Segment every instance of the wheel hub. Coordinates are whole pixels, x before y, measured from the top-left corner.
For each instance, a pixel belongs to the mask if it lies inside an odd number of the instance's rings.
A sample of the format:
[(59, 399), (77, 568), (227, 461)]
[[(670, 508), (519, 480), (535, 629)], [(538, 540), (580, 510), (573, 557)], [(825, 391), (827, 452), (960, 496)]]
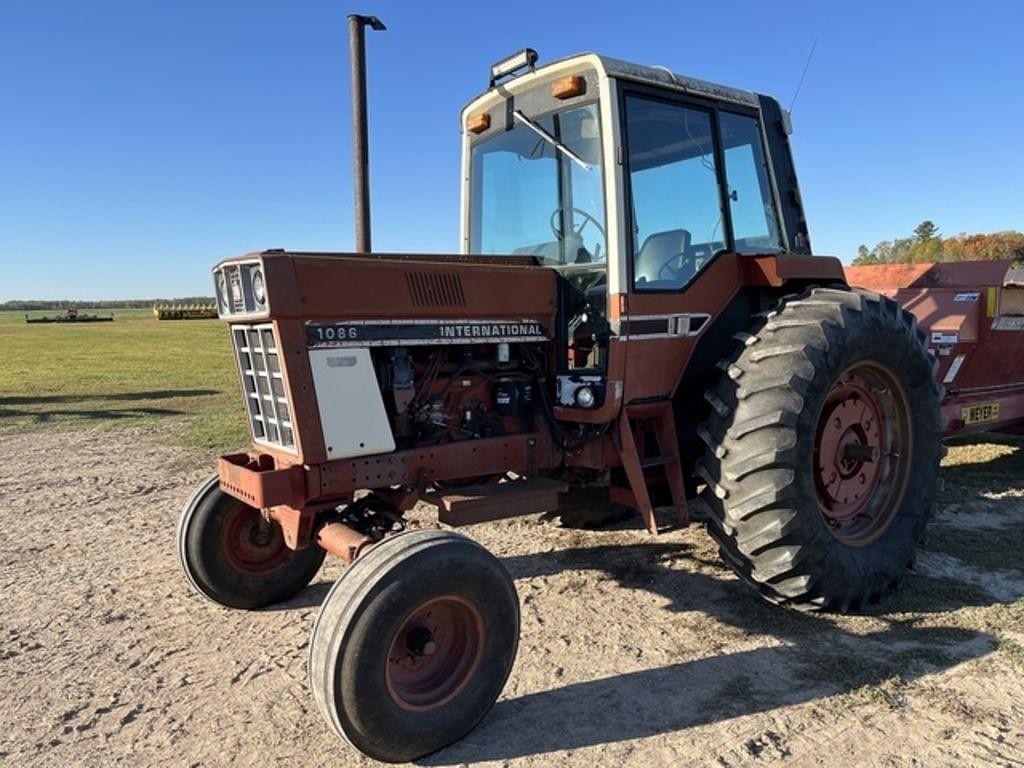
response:
[(483, 621), (479, 611), (465, 599), (455, 596), (445, 596), (427, 602), (412, 612), (392, 639), (388, 653), (386, 672), (387, 689), (395, 703), (404, 709), (416, 711), (434, 710), (451, 701), (466, 685), (476, 672), (483, 654), (485, 635)]
[(437, 649), (437, 645), (432, 631), (428, 628), (424, 626), (416, 626), (406, 634), (406, 646), (410, 654), (415, 657), (433, 656)]
[(841, 376), (828, 396), (819, 419), (814, 452), (814, 477), (819, 509), (834, 536), (850, 546), (863, 545), (875, 539), (886, 527), (902, 495), (908, 442), (910, 435), (906, 400), (891, 374), (879, 366), (864, 364), (849, 369)]
[(258, 575), (267, 573), (276, 569), (288, 560), (290, 552), (279, 529), (263, 518), (262, 514), (253, 507), (244, 506), (230, 516), (225, 523), (222, 548), (225, 559), (237, 570), (247, 574)]

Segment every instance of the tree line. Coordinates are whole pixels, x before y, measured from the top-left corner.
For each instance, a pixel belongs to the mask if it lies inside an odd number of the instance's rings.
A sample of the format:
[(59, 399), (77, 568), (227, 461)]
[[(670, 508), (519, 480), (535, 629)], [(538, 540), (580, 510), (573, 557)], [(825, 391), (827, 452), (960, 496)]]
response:
[(1024, 233), (1011, 230), (989, 234), (960, 234), (943, 238), (934, 222), (927, 220), (917, 226), (910, 237), (881, 241), (872, 250), (861, 244), (853, 265), (864, 265), (894, 263), (922, 263), (1009, 259), (1024, 261)]

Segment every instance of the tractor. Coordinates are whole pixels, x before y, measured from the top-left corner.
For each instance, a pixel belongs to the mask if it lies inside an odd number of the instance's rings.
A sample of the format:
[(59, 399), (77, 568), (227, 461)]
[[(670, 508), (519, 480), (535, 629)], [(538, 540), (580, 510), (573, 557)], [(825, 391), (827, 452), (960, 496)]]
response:
[[(289, 599), (308, 585), (329, 552), (347, 565), (323, 602), (309, 644), (309, 686), (331, 729), (369, 757), (392, 762), (416, 759), (460, 739), (480, 721), (501, 693), (516, 656), (520, 617), (515, 585), (500, 560), (454, 528), (492, 520), (603, 504), (631, 507), (652, 535), (699, 518), (740, 580), (772, 603), (800, 610), (858, 611), (895, 591), (912, 563), (935, 500), (943, 428), (934, 359), (913, 316), (888, 297), (849, 288), (838, 259), (813, 255), (790, 147), (790, 117), (772, 97), (593, 54), (580, 54), (540, 66), (527, 48), (492, 66), (488, 88), (462, 110), (461, 243), (460, 254), (379, 254), (369, 247), (364, 110), (356, 109), (357, 249), (349, 254), (270, 250), (221, 261), (213, 270), (219, 315), (228, 325), (252, 439), (250, 451), (220, 457), (217, 471), (187, 502), (176, 533), (181, 564), (194, 590), (220, 605), (251, 610)], [(378, 20), (353, 16), (353, 82), (360, 83), (364, 27)], [(410, 524), (406, 512), (422, 503), (437, 509), (437, 526)]]

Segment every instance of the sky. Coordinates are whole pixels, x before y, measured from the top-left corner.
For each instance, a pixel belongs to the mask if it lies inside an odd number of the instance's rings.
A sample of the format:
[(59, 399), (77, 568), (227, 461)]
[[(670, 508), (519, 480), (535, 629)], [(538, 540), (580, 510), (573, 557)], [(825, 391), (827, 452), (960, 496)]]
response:
[(1024, 229), (1024, 54), (1024, 4), (1015, 0), (862, 2), (607, 2), (596, 0), (503, 3), (316, 0), (0, 0), (0, 300), (136, 298), (211, 294), (210, 267), (220, 259), (267, 247), (345, 251), (353, 245), (350, 119), (345, 16), (352, 12), (377, 14), (389, 31), (368, 34), (371, 174), (374, 250), (452, 252), (458, 250), (459, 109), (486, 87), (489, 64), (527, 45), (539, 51), (541, 62), (591, 50), (775, 96), (789, 105), (813, 42), (819, 40), (794, 110), (793, 149), (815, 252), (851, 260), (860, 244), (907, 235), (923, 218), (935, 221), (943, 234)]

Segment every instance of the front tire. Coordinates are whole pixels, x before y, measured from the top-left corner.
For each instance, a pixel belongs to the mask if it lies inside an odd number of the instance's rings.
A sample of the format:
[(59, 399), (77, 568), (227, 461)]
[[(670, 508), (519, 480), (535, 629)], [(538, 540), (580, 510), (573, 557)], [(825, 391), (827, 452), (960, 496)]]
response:
[(743, 335), (743, 347), (729, 364), (718, 386), (707, 394), (713, 413), (699, 432), (708, 448), (697, 468), (709, 486), (703, 496), (710, 509), (709, 531), (718, 542), (723, 559), (748, 584), (768, 600), (807, 610), (858, 610), (875, 603), (897, 588), (913, 558), (933, 507), (941, 453), (940, 388), (934, 378), (934, 359), (927, 351), (914, 317), (889, 299), (867, 293), (820, 288), (782, 302), (752, 333)]
[(260, 511), (220, 490), (219, 478), (215, 475), (197, 488), (184, 508), (177, 529), (177, 546), (180, 564), (187, 579), (197, 592), (214, 602), (230, 608), (255, 609), (286, 600), (306, 587), (319, 570), (326, 552), (314, 545), (298, 551), (287, 548), (281, 528), (275, 523), (264, 520)]
[(481, 720), (503, 689), (516, 655), (519, 632), (519, 605), (513, 582), (500, 561), (470, 539), (448, 531), (416, 530), (382, 540), (348, 568), (325, 599), (311, 636), (309, 665), (310, 683), (318, 706), (333, 731), (366, 755), (385, 762), (405, 762), (427, 755), (461, 738)]

